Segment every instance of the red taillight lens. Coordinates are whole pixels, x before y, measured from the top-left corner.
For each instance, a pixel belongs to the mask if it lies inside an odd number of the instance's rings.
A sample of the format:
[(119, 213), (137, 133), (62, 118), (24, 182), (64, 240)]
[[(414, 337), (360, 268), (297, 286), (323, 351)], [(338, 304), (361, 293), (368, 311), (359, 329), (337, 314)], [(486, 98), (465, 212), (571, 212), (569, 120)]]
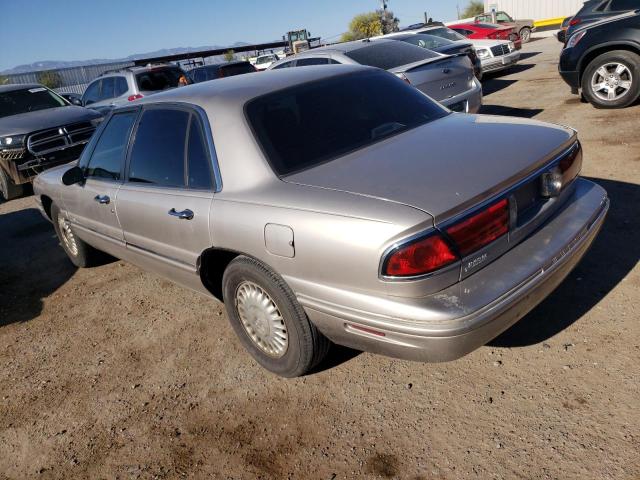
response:
[(130, 102), (139, 99), (143, 98), (143, 95), (141, 94), (134, 94), (136, 95), (131, 95), (128, 97), (128, 101)]
[(559, 169), (562, 174), (562, 182), (563, 186), (567, 184), (577, 177), (581, 170), (582, 166), (582, 151), (581, 146), (579, 143), (563, 158), (562, 158), (558, 164)]
[(507, 199), (503, 199), (492, 205), (486, 209), (446, 229), (446, 232), (457, 245), (461, 255), (465, 256), (476, 251), (492, 242), (507, 233), (509, 229), (509, 216), (508, 203)]
[(572, 19), (569, 23), (570, 26), (574, 26), (579, 24), (581, 23), (581, 19), (577, 18), (579, 19)]
[(439, 234), (435, 234), (405, 246), (394, 252), (386, 259), (383, 270), (383, 275), (390, 276), (403, 277), (420, 275), (432, 272), (456, 261), (458, 258), (451, 249), (444, 239)]

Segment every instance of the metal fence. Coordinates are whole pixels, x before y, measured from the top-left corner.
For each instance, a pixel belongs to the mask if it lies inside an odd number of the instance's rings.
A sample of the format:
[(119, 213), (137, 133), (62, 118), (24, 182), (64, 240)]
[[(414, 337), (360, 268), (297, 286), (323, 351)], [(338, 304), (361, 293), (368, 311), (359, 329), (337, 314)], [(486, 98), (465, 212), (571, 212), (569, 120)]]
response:
[(134, 66), (134, 62), (113, 62), (94, 65), (83, 66), (41, 71), (3, 75), (8, 81), (8, 83), (22, 84), (37, 83), (42, 83), (43, 75), (48, 73), (55, 77), (59, 86), (53, 89), (60, 93), (73, 93), (82, 94), (89, 83), (106, 71)]

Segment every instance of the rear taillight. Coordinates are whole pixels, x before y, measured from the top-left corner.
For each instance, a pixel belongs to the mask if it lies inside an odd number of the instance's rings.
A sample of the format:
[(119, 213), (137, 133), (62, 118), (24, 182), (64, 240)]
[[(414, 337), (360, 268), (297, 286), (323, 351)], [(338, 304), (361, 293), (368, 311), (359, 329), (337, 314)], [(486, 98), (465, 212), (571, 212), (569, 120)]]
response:
[(130, 102), (143, 98), (143, 95), (138, 93), (138, 94), (131, 95), (128, 97), (128, 101)]
[(440, 234), (436, 233), (427, 237), (403, 246), (389, 255), (386, 259), (383, 266), (383, 273), (385, 276), (404, 277), (421, 275), (435, 271), (458, 260), (457, 256)]
[(478, 250), (499, 238), (507, 233), (509, 229), (509, 211), (507, 199), (502, 199), (482, 211), (447, 228), (445, 231), (455, 243), (460, 253), (463, 257)]
[(570, 26), (574, 26), (579, 24), (581, 23), (581, 19), (577, 18), (573, 18), (569, 23)]
[(509, 232), (509, 205), (507, 199), (502, 199), (482, 210), (446, 228), (445, 231), (449, 238), (449, 241), (437, 232), (398, 248), (390, 253), (384, 262), (382, 271), (383, 275), (391, 277), (412, 277), (427, 274), (443, 268), (476, 251), (481, 249)]
[(577, 177), (581, 170), (582, 166), (582, 149), (580, 143), (577, 143), (570, 153), (560, 160), (558, 166), (562, 175), (562, 181), (564, 187), (566, 185)]

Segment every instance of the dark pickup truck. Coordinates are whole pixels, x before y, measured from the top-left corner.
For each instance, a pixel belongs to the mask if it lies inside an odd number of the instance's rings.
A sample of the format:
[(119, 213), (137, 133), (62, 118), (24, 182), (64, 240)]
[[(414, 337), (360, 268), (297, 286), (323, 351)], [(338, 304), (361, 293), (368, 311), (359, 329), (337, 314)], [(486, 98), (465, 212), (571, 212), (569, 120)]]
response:
[(54, 92), (39, 84), (29, 85), (0, 85), (0, 197), (9, 200), (22, 195), (25, 186), (39, 173), (49, 168), (77, 159), (103, 117), (96, 111), (74, 105)]

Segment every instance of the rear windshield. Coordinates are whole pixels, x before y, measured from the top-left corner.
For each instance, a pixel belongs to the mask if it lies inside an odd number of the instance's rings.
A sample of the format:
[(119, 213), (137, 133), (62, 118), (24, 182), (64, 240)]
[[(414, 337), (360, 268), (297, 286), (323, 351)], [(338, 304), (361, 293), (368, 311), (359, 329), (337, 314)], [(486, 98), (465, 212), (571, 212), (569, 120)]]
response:
[(477, 27), (485, 29), (492, 29), (503, 28), (502, 26), (494, 24), (480, 23), (476, 23), (472, 25), (474, 25)]
[(416, 46), (397, 41), (379, 42), (373, 41), (370, 45), (351, 51), (345, 53), (345, 55), (360, 64), (379, 68), (387, 70), (420, 61), (434, 58), (440, 56), (435, 53)]
[(274, 92), (250, 101), (246, 106), (246, 115), (275, 173), (282, 176), (312, 167), (394, 135), (427, 123), (448, 114), (444, 109), (417, 90), (391, 74), (378, 71), (367, 71), (332, 77)]
[(43, 87), (35, 87), (33, 88), (16, 90), (0, 93), (0, 118), (19, 114), (39, 110), (67, 106), (67, 102), (55, 93)]
[(176, 87), (178, 86), (180, 77), (184, 75), (183, 70), (176, 68), (160, 68), (136, 74), (136, 80), (139, 90), (144, 91), (158, 91)]
[(408, 43), (427, 49), (431, 50), (451, 45), (453, 44), (453, 42), (444, 38), (426, 34), (413, 34), (402, 38), (401, 40)]
[(220, 77), (225, 77), (243, 74), (255, 72), (255, 67), (248, 62), (244, 63), (240, 63), (227, 65), (220, 67)]
[(467, 40), (467, 38), (463, 36), (451, 29), (444, 27), (439, 28), (431, 29), (426, 33), (447, 39), (452, 41)]

